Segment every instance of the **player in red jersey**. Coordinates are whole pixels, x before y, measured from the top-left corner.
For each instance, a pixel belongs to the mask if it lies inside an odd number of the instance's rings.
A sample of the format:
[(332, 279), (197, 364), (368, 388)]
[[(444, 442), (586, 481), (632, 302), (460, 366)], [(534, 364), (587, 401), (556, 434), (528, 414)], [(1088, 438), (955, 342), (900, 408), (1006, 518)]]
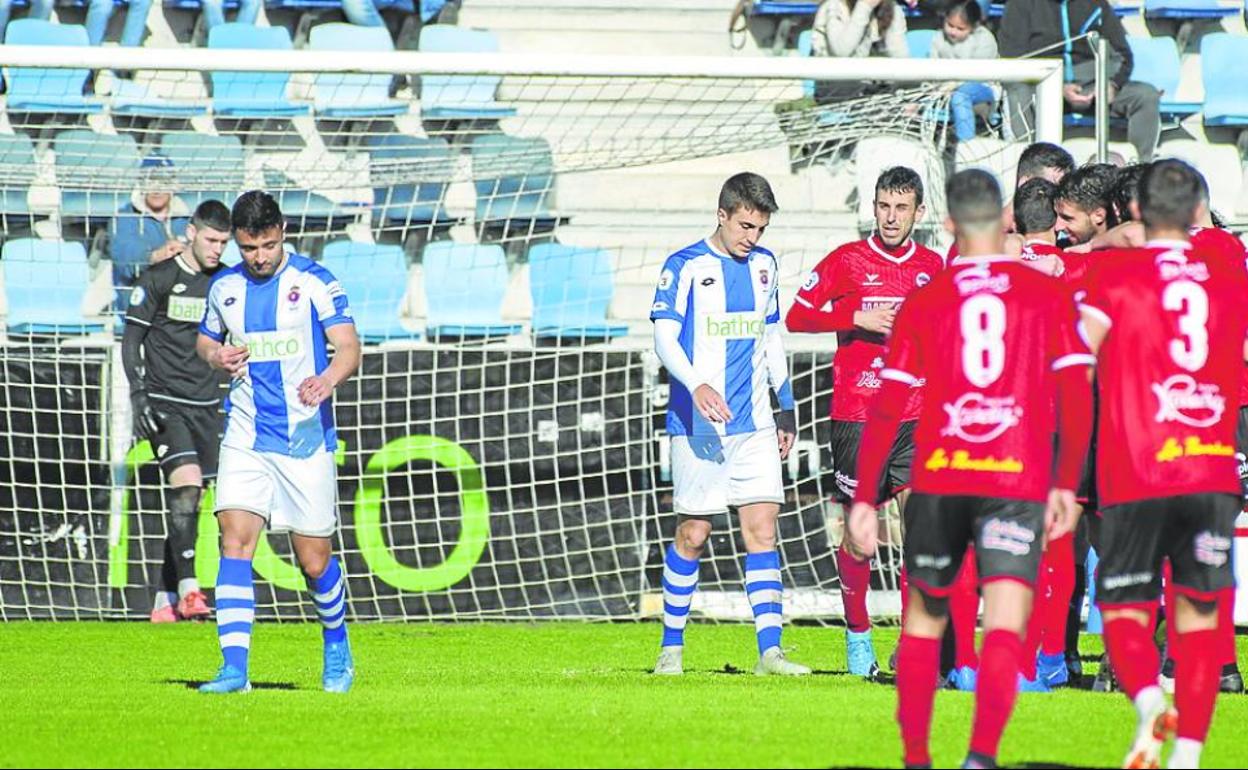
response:
[[(1178, 738), (1168, 767), (1196, 767), (1213, 713), (1221, 661), (1214, 652), (1219, 644), (1218, 593), (1234, 585), (1229, 553), (1242, 497), (1234, 457), (1236, 413), (1230, 406), (1238, 400), (1248, 331), (1248, 273), (1221, 255), (1193, 247), (1187, 230), (1204, 204), (1199, 173), (1179, 160), (1152, 163), (1141, 178), (1138, 204), (1149, 240), (1144, 248), (1104, 252), (1092, 267), (1081, 309), (1089, 343), (1098, 356), (1100, 456), (1096, 468), (1102, 515), (1098, 597), (1105, 622), (1105, 641), (1117, 679), (1138, 710), (1138, 734), (1123, 766), (1157, 768), (1164, 739), (1177, 722)], [(1171, 616), (1179, 634), (1175, 669), (1177, 718), (1157, 683), (1160, 661), (1152, 636), (1153, 612), (1161, 591), (1163, 561), (1169, 558), (1178, 597)]]
[[(881, 172), (875, 188), (876, 231), (866, 239), (841, 246), (826, 256), (808, 276), (785, 320), (791, 332), (836, 333), (838, 344), (832, 364), (831, 449), (834, 476), (833, 497), (840, 504), (847, 507), (857, 487), (854, 468), (869, 405), (881, 386), (879, 375), (895, 316), (904, 299), (917, 288), (923, 286), (943, 269), (942, 257), (910, 239), (915, 225), (925, 212), (922, 180), (913, 169), (897, 166)], [(871, 623), (867, 608), (867, 594), (870, 582), (870, 561), (841, 547), (836, 553), (846, 617), (849, 672), (872, 679), (879, 671), (870, 635)], [(911, 435), (921, 400), (920, 388), (914, 387), (904, 418), (906, 423), (891, 453), (890, 471), (881, 482), (881, 497), (889, 498), (907, 486), (913, 450)]]
[(903, 305), (882, 376), (884, 387), (873, 404), (859, 460), (858, 485), (848, 530), (859, 551), (871, 553), (876, 546), (875, 506), (879, 498), (876, 484), (914, 382), (926, 380), (923, 409), (917, 426), (913, 491), (906, 505), (905, 558), (912, 593), (903, 627), (897, 670), (898, 712), (907, 766), (931, 766), (928, 745), (941, 637), (947, 621), (946, 596), (969, 545), (973, 543), (986, 607), (973, 732), (965, 767), (995, 767), (998, 745), (1015, 700), (1023, 640), (1045, 537), (1059, 537), (1070, 531), (1078, 517), (1075, 491), (1091, 426), (1089, 367), (1095, 361), (1077, 334), (1075, 307), (1064, 286), (1003, 254), (1002, 199), (996, 180), (988, 172), (972, 169), (955, 174), (947, 184), (946, 199), (962, 257)]
[(1043, 273), (1054, 277), (1061, 276), (1064, 272), (1063, 250), (1056, 245), (1057, 239), (1055, 202), (1057, 185), (1044, 179), (1032, 179), (1016, 189), (1014, 201), (1015, 222), (1022, 239), (1020, 260)]

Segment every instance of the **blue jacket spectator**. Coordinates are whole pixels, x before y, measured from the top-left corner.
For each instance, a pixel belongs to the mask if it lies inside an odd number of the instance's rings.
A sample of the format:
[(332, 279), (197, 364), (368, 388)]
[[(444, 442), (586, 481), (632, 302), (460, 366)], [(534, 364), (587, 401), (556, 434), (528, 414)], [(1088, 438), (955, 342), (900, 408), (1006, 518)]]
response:
[(121, 210), (114, 219), (109, 238), (109, 250), (116, 293), (116, 309), (124, 314), (131, 288), (142, 271), (150, 265), (179, 255), (187, 248), (185, 232), (192, 213), (189, 206), (173, 192), (176, 186), (173, 163), (167, 157), (153, 153), (142, 161), (140, 186), (132, 195), (130, 205)]

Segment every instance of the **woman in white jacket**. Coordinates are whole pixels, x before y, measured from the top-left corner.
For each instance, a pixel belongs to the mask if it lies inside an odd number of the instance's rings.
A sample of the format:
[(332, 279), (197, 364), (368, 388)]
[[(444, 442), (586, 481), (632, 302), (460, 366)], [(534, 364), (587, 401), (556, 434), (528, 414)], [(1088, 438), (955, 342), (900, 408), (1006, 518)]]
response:
[[(907, 26), (904, 15), (893, 0), (823, 0), (813, 20), (812, 53), (817, 56), (840, 57), (867, 57), (875, 55), (901, 58), (910, 56), (906, 39)], [(873, 90), (871, 84), (857, 82), (838, 81), (818, 83), (816, 90), (816, 101), (823, 103), (861, 96)]]

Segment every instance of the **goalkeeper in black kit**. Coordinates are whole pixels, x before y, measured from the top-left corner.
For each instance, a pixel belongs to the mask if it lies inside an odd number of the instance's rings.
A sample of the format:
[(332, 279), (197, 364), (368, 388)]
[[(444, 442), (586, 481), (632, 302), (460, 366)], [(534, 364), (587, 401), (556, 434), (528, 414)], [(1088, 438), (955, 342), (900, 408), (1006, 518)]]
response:
[(180, 619), (205, 619), (212, 613), (195, 577), (194, 561), (201, 490), (216, 474), (220, 439), (224, 422), (221, 408), (223, 378), (196, 354), (196, 341), (212, 276), (220, 270), (220, 258), (230, 238), (230, 211), (221, 201), (207, 200), (198, 206), (186, 231), (190, 246), (175, 257), (150, 266), (139, 278), (128, 298), (122, 349), (124, 367), (129, 383), (136, 438), (149, 440), (167, 484), (168, 520), (161, 579), (151, 614), (151, 622), (173, 622)]

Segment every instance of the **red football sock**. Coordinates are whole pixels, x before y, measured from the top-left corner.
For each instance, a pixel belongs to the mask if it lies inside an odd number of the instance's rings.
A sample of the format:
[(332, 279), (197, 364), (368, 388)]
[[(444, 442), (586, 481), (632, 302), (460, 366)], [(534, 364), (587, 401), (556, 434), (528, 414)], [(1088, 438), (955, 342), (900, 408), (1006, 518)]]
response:
[(1024, 644), (1017, 634), (1003, 629), (994, 629), (985, 635), (977, 680), (976, 703), (970, 751), (996, 758), (1001, 737), (1014, 706), (1018, 687), (1019, 659)]
[(1219, 646), (1220, 651), (1219, 655), (1220, 665), (1226, 665), (1237, 664), (1237, 656), (1235, 638), (1234, 612), (1235, 588), (1228, 588), (1219, 592), (1218, 599), (1218, 608), (1219, 618), (1218, 623), (1220, 641)]
[(1065, 649), (1066, 626), (1069, 614), (1069, 605), (1075, 589), (1076, 579), (1073, 535), (1068, 535), (1049, 543), (1044, 559), (1049, 568), (1042, 573), (1047, 575), (1048, 589), (1044, 594), (1037, 590), (1037, 597), (1044, 596), (1043, 603), (1044, 613), (1041, 651), (1047, 655), (1063, 654)]
[(949, 598), (949, 606), (950, 620), (953, 624), (956, 648), (955, 657), (955, 666), (959, 668), (963, 667), (978, 668), (979, 662), (975, 647), (976, 629), (979, 608), (978, 577), (975, 561), (974, 547), (970, 547), (965, 555), (962, 567), (952, 587)]
[(1179, 712), (1178, 737), (1203, 742), (1207, 736), (1218, 692), (1220, 671), (1222, 663), (1217, 655), (1210, 655), (1211, 651), (1218, 649), (1221, 632), (1218, 628), (1180, 634), (1178, 651), (1175, 664), (1175, 705)]
[(929, 742), (936, 684), (939, 672), (940, 640), (902, 634), (898, 652), (896, 681), (898, 696), (897, 717), (901, 732), (904, 750), (904, 763), (909, 764), (930, 764)]
[(843, 544), (836, 552), (836, 560), (840, 578), (846, 625), (853, 632), (863, 632), (871, 629), (871, 623), (867, 608), (867, 595), (870, 583), (870, 560), (860, 560), (851, 555)]
[[(1124, 693), (1133, 700), (1142, 688), (1156, 683), (1160, 668), (1159, 654), (1151, 634), (1151, 628), (1131, 619), (1117, 618), (1106, 623), (1103, 636), (1112, 666)], [(1147, 609), (1142, 603), (1138, 609)]]
[(1023, 642), (1020, 654), (1019, 669), (1025, 679), (1034, 680), (1037, 674), (1036, 667), (1036, 657), (1045, 636), (1046, 619), (1042, 597), (1050, 588), (1043, 563), (1042, 565), (1035, 592), (1035, 604), (1028, 622), (1026, 638)]

